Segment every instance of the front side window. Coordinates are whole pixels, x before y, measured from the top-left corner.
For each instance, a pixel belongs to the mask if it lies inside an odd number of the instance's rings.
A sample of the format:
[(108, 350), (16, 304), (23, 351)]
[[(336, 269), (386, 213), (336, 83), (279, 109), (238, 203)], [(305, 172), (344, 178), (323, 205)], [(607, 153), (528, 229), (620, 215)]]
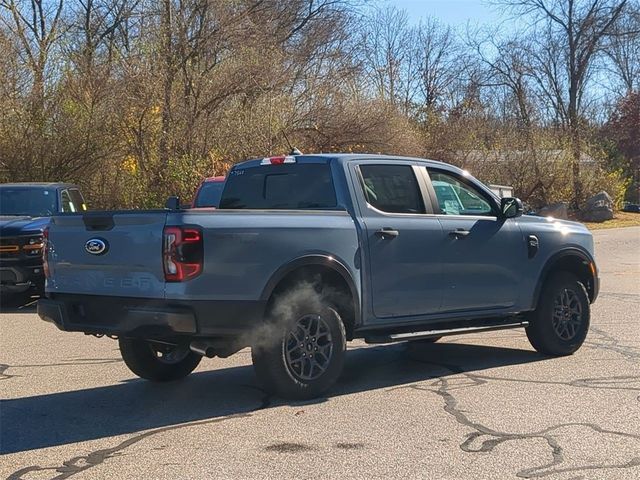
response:
[(431, 183), (435, 192), (441, 213), (447, 215), (462, 215), (491, 216), (495, 215), (494, 210), (489, 202), (484, 198), (480, 192), (471, 186), (452, 175), (438, 171), (429, 169), (429, 175), (431, 179)]
[(418, 183), (411, 165), (361, 165), (360, 169), (365, 197), (369, 204), (379, 210), (389, 213), (409, 213), (418, 214), (425, 213), (424, 204)]

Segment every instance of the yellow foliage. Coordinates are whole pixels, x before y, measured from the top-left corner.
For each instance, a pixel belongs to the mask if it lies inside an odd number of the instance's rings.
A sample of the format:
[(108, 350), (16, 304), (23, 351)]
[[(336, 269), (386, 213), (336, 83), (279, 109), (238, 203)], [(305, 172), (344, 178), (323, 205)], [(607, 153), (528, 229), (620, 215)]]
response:
[(137, 170), (138, 166), (137, 161), (132, 155), (129, 155), (123, 160), (121, 165), (123, 170), (124, 170), (131, 174), (135, 174)]

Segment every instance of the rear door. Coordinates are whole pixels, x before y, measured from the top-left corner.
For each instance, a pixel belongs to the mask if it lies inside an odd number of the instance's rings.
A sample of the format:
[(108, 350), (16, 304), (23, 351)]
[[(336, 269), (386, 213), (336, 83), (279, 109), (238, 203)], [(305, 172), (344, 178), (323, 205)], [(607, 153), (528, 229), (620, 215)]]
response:
[(131, 297), (164, 298), (164, 275), (162, 259), (162, 236), (167, 214), (163, 210), (142, 212), (100, 212), (70, 215), (53, 216), (49, 229), (49, 257), (50, 276), (47, 282), (47, 291), (53, 293), (86, 294)]
[(437, 217), (442, 226), (442, 241), (437, 248), (443, 271), (443, 293), (442, 312), (471, 311), (499, 309), (508, 309), (518, 302), (521, 264), (526, 260), (526, 249), (519, 227), (514, 219), (504, 219), (499, 215), (497, 203), (469, 178), (444, 169), (428, 168)]
[(437, 246), (441, 240), (442, 230), (436, 217), (429, 215), (431, 206), (424, 201), (425, 184), (423, 176), (418, 174), (418, 165), (397, 160), (392, 163), (376, 161), (362, 161), (352, 166), (359, 185), (357, 195), (365, 228), (368, 253), (371, 303), (375, 317), (383, 319), (424, 315), (438, 312), (442, 298), (440, 261)]

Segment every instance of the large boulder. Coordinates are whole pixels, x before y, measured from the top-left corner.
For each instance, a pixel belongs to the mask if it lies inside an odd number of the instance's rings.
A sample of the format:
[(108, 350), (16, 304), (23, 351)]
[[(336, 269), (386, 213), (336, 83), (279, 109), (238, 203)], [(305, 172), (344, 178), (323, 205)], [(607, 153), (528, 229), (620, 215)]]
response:
[(602, 191), (587, 200), (586, 205), (582, 213), (582, 220), (590, 222), (602, 222), (608, 220), (613, 219), (613, 200), (607, 192)]
[(568, 219), (568, 203), (564, 202), (559, 202), (548, 205), (544, 207), (539, 210), (538, 215), (547, 217), (548, 216), (553, 217), (557, 219)]

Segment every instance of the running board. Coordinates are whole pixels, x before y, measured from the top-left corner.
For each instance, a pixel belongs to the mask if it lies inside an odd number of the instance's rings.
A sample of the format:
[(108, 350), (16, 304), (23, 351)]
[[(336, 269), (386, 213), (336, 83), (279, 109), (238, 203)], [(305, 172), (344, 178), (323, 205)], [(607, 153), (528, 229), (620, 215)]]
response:
[(461, 334), (484, 332), (507, 329), (511, 329), (525, 327), (529, 325), (529, 321), (520, 321), (520, 322), (492, 325), (479, 326), (444, 329), (432, 330), (404, 333), (400, 333), (385, 335), (378, 335), (368, 336), (364, 338), (365, 342), (369, 344), (391, 343), (395, 342), (417, 340), (446, 336)]

